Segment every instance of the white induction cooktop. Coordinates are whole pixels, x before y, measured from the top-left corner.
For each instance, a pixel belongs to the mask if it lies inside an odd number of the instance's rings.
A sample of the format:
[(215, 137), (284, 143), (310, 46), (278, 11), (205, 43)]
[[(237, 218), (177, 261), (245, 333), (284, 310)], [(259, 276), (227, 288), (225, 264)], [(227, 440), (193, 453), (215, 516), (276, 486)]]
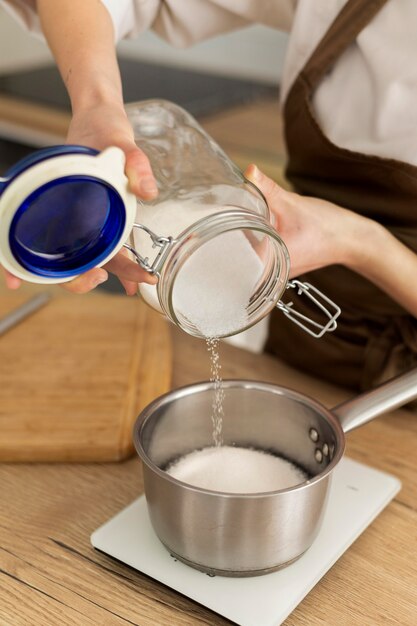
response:
[(210, 577), (172, 558), (154, 533), (148, 516), (145, 496), (140, 497), (94, 532), (91, 537), (91, 542), (94, 547), (132, 567), (201, 604), (241, 626), (279, 626), (345, 551), (387, 505), (400, 489), (401, 483), (395, 477), (358, 463), (345, 457), (336, 468), (321, 530), (312, 546), (300, 559), (284, 569), (264, 576), (240, 578)]

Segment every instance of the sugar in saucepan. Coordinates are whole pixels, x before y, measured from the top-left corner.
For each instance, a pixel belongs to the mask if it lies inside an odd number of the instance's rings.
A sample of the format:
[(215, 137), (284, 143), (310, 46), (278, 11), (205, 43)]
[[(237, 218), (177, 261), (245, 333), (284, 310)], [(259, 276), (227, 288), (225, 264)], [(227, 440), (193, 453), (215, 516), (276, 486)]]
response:
[(167, 469), (168, 474), (181, 481), (197, 487), (227, 493), (255, 493), (273, 491), (284, 489), (300, 484), (307, 479), (307, 475), (299, 468), (290, 462), (267, 452), (246, 448), (225, 445), (218, 447), (208, 447), (194, 451), (182, 457), (170, 465)]

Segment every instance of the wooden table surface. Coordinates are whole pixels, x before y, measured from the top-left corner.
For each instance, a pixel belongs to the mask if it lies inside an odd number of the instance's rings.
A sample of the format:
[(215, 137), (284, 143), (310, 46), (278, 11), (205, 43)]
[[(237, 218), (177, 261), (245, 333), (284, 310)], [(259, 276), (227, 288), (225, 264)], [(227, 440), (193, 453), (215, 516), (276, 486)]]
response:
[[(0, 464), (0, 626), (106, 625), (173, 626), (223, 625), (231, 623), (155, 581), (93, 550), (89, 540), (91, 532), (143, 492), (141, 465), (137, 458), (122, 463), (102, 464)], [(403, 481), (403, 488), (395, 499), (332, 568), (286, 621), (286, 626), (356, 625), (362, 626), (395, 624), (409, 626), (417, 624), (416, 602), (417, 580), (416, 550), (417, 544), (417, 483), (416, 476), (417, 416), (408, 410), (402, 409), (386, 415), (349, 434), (347, 454), (353, 458), (396, 475)], [(221, 353), (224, 377), (242, 377), (274, 382), (300, 390), (320, 400), (329, 407), (352, 395), (347, 392), (295, 371), (272, 357), (252, 354), (224, 344)], [(174, 387), (208, 378), (209, 363), (204, 343), (172, 328), (174, 344)]]

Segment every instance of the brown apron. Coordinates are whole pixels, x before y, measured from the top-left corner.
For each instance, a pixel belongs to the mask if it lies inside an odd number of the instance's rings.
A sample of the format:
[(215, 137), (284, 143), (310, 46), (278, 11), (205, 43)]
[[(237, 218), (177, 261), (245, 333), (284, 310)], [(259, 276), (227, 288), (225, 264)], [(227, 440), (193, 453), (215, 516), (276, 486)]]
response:
[[(298, 193), (325, 199), (380, 222), (397, 238), (417, 253), (417, 167), (396, 160), (365, 155), (337, 147), (324, 136), (315, 117), (311, 102), (313, 93), (322, 79), (341, 55), (384, 5), (387, 0), (349, 0), (336, 18), (293, 84), (286, 101), (284, 111), (286, 141), (289, 157), (286, 175)], [(267, 350), (287, 360), (290, 364), (341, 385), (365, 389), (397, 373), (408, 370), (417, 363), (417, 320), (377, 287), (343, 266), (332, 266), (311, 273), (302, 277), (321, 290), (342, 308), (336, 331), (319, 339), (313, 338), (288, 320), (276, 309), (272, 315)], [(296, 307), (308, 316), (313, 314), (310, 304), (291, 292), (291, 299)]]

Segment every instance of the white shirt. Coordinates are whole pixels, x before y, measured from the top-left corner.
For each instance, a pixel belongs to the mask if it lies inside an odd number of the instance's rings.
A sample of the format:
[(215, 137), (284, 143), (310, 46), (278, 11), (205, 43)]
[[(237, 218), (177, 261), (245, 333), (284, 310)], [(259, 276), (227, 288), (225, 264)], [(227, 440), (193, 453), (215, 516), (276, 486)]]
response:
[[(368, 154), (397, 159), (417, 166), (417, 0), (389, 0), (337, 61), (333, 69), (322, 81), (313, 97), (313, 108), (324, 133), (335, 145)], [(256, 23), (287, 31), (290, 35), (281, 87), (281, 96), (285, 98), (292, 83), (311, 53), (347, 0), (102, 0), (113, 20), (117, 40), (126, 37), (135, 37), (150, 28), (175, 46), (184, 47), (212, 36)], [(40, 32), (34, 0), (0, 0), (30, 30)]]

